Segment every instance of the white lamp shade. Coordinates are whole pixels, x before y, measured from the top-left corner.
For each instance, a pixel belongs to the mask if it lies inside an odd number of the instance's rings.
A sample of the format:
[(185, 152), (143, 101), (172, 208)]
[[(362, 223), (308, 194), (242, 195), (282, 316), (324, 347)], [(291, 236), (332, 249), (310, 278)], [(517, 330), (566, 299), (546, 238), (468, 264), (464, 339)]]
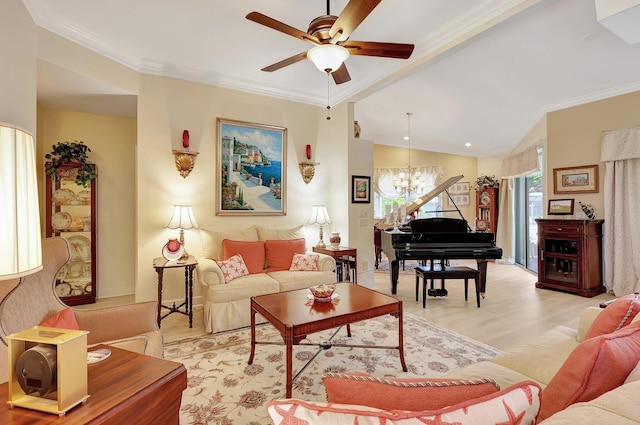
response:
[(12, 279), (42, 270), (42, 260), (40, 222), (36, 170), (33, 138), (30, 134), (20, 129), (0, 123), (0, 229), (2, 229), (2, 243), (0, 243), (0, 280)]
[(307, 58), (312, 61), (319, 70), (323, 72), (335, 72), (349, 56), (347, 49), (341, 46), (332, 44), (322, 44), (310, 49), (307, 53)]
[(192, 207), (187, 205), (174, 205), (173, 209), (172, 214), (169, 221), (165, 227), (171, 229), (181, 229), (186, 230), (199, 227), (197, 222), (193, 213)]
[(314, 205), (312, 211), (308, 224), (316, 224), (321, 225), (328, 224), (332, 222), (329, 216), (325, 205)]

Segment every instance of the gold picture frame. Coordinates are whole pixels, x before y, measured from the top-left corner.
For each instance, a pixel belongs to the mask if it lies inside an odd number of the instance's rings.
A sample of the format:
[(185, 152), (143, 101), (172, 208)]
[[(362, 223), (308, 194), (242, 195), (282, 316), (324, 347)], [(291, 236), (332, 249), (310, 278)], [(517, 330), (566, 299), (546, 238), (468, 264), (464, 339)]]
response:
[(575, 193), (598, 193), (598, 164), (593, 165), (579, 166), (574, 167), (556, 168), (553, 169), (554, 177), (554, 194)]

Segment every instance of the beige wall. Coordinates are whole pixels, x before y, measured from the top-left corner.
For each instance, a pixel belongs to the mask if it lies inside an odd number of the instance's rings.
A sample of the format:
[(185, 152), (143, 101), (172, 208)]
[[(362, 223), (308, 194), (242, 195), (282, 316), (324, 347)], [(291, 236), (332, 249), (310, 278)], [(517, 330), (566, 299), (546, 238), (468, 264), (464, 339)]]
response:
[[(462, 174), (464, 176), (459, 182), (469, 182), (471, 190), (470, 192), (471, 198), (470, 205), (466, 206), (459, 206), (461, 213), (471, 226), (475, 220), (475, 193), (473, 190), (473, 185), (478, 175), (478, 162), (477, 158), (472, 157), (417, 150), (412, 149), (411, 154), (411, 161), (413, 166), (442, 166), (444, 171), (444, 179)], [(383, 145), (374, 145), (374, 168), (397, 167), (406, 167), (407, 163), (407, 148), (402, 148)], [(445, 213), (443, 216), (459, 218), (457, 212)], [(449, 208), (448, 200), (444, 200), (443, 209)]]
[[(549, 113), (547, 119), (547, 126), (548, 130), (546, 147), (545, 188), (548, 199), (556, 199), (575, 198), (575, 208), (579, 208), (578, 201), (591, 204), (595, 207), (599, 219), (604, 217), (604, 204), (603, 189), (604, 175), (605, 171), (604, 164), (600, 162), (601, 132), (605, 131), (632, 127), (638, 125), (640, 114), (640, 91)], [(599, 193), (554, 194), (553, 185), (553, 169), (557, 168), (599, 164)]]
[[(99, 261), (97, 263), (97, 297), (102, 298), (130, 294), (134, 293), (135, 237), (135, 152), (137, 125), (135, 119), (51, 109), (40, 107), (38, 111), (38, 147), (37, 151), (39, 178), (42, 189), (46, 178), (44, 171), (45, 154), (51, 152), (51, 146), (60, 141), (83, 141), (91, 149), (89, 160), (98, 165), (97, 200), (97, 249)], [(47, 229), (44, 225), (45, 205), (44, 191), (41, 190), (41, 213), (42, 229)]]

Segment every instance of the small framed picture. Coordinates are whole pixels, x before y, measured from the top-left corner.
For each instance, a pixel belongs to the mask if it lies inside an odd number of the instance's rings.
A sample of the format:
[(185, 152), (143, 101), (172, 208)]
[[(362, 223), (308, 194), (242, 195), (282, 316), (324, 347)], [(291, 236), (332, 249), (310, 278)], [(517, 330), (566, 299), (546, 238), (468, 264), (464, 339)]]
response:
[(458, 182), (451, 186), (447, 191), (451, 194), (468, 194), (470, 190), (470, 183), (468, 182)]
[(574, 199), (552, 199), (554, 200), (549, 200), (548, 213), (550, 215), (572, 215), (574, 211)]
[(368, 176), (357, 176), (353, 175), (352, 178), (352, 203), (370, 203), (371, 199), (371, 184), (370, 186), (371, 178)]
[(554, 177), (554, 194), (571, 193), (598, 193), (598, 164), (590, 165), (573, 167), (559, 168), (553, 169)]

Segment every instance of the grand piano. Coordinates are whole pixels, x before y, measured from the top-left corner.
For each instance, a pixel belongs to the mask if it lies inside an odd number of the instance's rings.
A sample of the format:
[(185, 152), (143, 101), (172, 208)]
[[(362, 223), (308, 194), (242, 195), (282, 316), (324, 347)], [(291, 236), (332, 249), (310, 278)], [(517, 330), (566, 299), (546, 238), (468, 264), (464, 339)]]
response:
[[(438, 217), (422, 219), (416, 219), (409, 222), (409, 227), (395, 228), (387, 227), (381, 234), (381, 241), (382, 249), (389, 260), (392, 288), (392, 295), (397, 293), (399, 266), (401, 260), (435, 260), (474, 259), (477, 263), (477, 268), (480, 273), (480, 292), (484, 295), (486, 287), (486, 273), (488, 260), (502, 258), (502, 249), (495, 246), (495, 234), (488, 232), (472, 232), (468, 224), (446, 190), (464, 176), (460, 175), (451, 178), (425, 195), (410, 203), (406, 210), (408, 215), (443, 192), (449, 197), (452, 204), (461, 218)], [(385, 228), (385, 223), (377, 223), (377, 228)]]

